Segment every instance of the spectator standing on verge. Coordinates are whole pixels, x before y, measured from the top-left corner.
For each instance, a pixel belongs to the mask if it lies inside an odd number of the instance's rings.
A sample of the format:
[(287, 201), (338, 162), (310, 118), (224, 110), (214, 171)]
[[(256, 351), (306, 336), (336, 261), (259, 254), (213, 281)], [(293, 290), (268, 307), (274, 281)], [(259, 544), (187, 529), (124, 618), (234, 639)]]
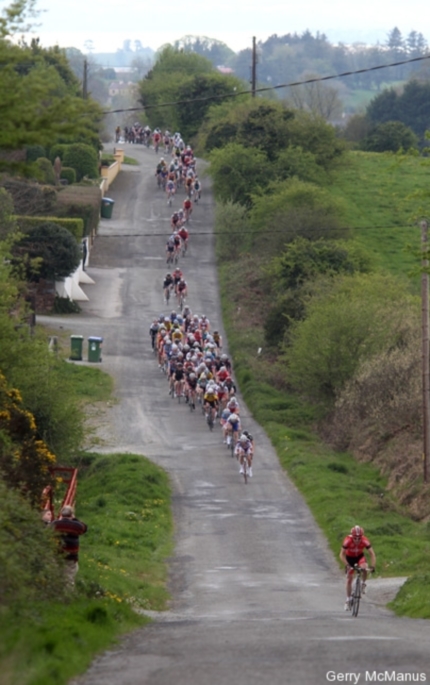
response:
[(60, 517), (50, 524), (59, 535), (61, 542), (61, 550), (65, 559), (65, 571), (66, 581), (69, 586), (73, 588), (75, 583), (75, 578), (78, 571), (79, 537), (83, 534), (87, 532), (87, 525), (75, 517), (72, 506), (64, 506), (61, 511)]

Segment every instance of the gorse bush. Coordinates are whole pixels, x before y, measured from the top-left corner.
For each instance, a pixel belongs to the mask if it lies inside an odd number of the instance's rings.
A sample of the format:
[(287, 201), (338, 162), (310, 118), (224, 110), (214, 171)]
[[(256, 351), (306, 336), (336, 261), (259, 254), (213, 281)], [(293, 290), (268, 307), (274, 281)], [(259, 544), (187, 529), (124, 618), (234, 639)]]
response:
[(7, 485), (0, 474), (0, 574), (1, 580), (0, 607), (15, 605), (34, 600), (60, 599), (64, 593), (64, 583), (61, 562), (61, 558), (58, 553), (58, 545), (51, 531), (41, 520), (40, 512), (31, 507), (29, 503)]

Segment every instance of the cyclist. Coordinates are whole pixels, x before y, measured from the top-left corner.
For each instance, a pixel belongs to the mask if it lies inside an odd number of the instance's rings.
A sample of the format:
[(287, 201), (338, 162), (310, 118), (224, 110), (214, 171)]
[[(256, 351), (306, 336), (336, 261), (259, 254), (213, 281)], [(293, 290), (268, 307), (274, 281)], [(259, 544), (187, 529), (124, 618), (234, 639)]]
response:
[(166, 262), (168, 265), (171, 261), (172, 264), (174, 260), (175, 246), (175, 237), (173, 233), (168, 239), (166, 243)]
[(149, 332), (151, 337), (151, 341), (152, 349), (155, 350), (156, 345), (156, 341), (160, 326), (158, 319), (155, 318), (152, 323), (150, 327)]
[(230, 446), (232, 439), (235, 446), (239, 435), (240, 427), (240, 418), (238, 414), (234, 412), (230, 412), (230, 414), (226, 420), (223, 426), (224, 442), (229, 446)]
[[(364, 535), (364, 529), (355, 524), (351, 530), (350, 534), (346, 536), (343, 542), (339, 557), (345, 566), (345, 571), (347, 576), (346, 583), (346, 594), (345, 611), (349, 610), (351, 601), (352, 587), (352, 583), (354, 572), (354, 566), (357, 565), (364, 569), (362, 576), (363, 581), (362, 588), (363, 595), (366, 587), (367, 570), (374, 571), (376, 563), (376, 556), (369, 540)], [(368, 566), (365, 554), (366, 549), (370, 557), (371, 566)]]
[(174, 289), (175, 293), (176, 295), (177, 293), (177, 287), (180, 281), (183, 277), (183, 273), (179, 266), (177, 266), (173, 272)]
[(167, 198), (167, 204), (171, 206), (173, 198), (176, 191), (176, 184), (174, 180), (170, 178), (168, 178), (165, 188), (166, 188)]
[(243, 475), (243, 467), (244, 461), (246, 458), (248, 465), (248, 475), (252, 477), (252, 459), (253, 453), (252, 444), (248, 436), (244, 432), (240, 437), (238, 442), (235, 448), (235, 454), (240, 464), (240, 469), (239, 473)]
[(219, 403), (218, 399), (218, 395), (216, 391), (216, 387), (213, 382), (209, 382), (206, 387), (204, 395), (204, 407), (207, 418), (210, 415), (212, 415), (212, 425), (215, 421)]
[(182, 241), (182, 246), (183, 256), (187, 252), (188, 244), (189, 233), (185, 226), (181, 226), (178, 232), (178, 234), (180, 237)]
[(178, 300), (180, 306), (181, 302), (181, 298), (182, 300), (182, 307), (185, 300), (185, 299), (188, 295), (187, 283), (186, 282), (183, 278), (181, 278), (176, 287), (176, 293)]
[(185, 221), (189, 221), (192, 212), (193, 206), (192, 200), (188, 197), (187, 196), (183, 202), (184, 217)]
[(171, 291), (173, 287), (174, 281), (173, 277), (171, 273), (168, 273), (165, 277), (163, 283), (163, 287), (165, 302), (167, 304), (169, 300), (170, 296), (170, 291)]

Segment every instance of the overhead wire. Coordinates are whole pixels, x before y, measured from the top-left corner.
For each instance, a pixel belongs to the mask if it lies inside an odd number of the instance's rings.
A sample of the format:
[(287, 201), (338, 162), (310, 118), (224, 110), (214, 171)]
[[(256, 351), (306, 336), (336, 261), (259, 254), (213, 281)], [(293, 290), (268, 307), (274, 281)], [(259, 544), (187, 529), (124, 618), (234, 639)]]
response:
[[(254, 93), (259, 93), (314, 83), (343, 78), (348, 76), (370, 72), (422, 61), (430, 59), (430, 54), (422, 56), (398, 61), (392, 63), (343, 72), (326, 76), (313, 77), (308, 79), (270, 86), (266, 86), (255, 89)], [(197, 98), (187, 99), (130, 108), (126, 108), (104, 111), (103, 114), (113, 114), (125, 112), (142, 111), (167, 107), (179, 106), (185, 104), (191, 104), (195, 102), (205, 102), (238, 97), (245, 95), (251, 95), (251, 89), (244, 91), (232, 91), (232, 92)]]

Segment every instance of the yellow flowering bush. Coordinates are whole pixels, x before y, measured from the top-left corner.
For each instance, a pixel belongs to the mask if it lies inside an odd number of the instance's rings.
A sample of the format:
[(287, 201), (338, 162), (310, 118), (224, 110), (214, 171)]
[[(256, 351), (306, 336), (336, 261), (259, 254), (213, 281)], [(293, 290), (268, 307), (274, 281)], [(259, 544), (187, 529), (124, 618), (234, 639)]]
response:
[(6, 379), (0, 370), (0, 470), (8, 486), (20, 491), (24, 495), (29, 498), (32, 504), (39, 504), (44, 487), (51, 483), (50, 467), (55, 464), (56, 458), (43, 441), (38, 438), (36, 423), (33, 415), (22, 407), (22, 401), (19, 391), (9, 388)]

